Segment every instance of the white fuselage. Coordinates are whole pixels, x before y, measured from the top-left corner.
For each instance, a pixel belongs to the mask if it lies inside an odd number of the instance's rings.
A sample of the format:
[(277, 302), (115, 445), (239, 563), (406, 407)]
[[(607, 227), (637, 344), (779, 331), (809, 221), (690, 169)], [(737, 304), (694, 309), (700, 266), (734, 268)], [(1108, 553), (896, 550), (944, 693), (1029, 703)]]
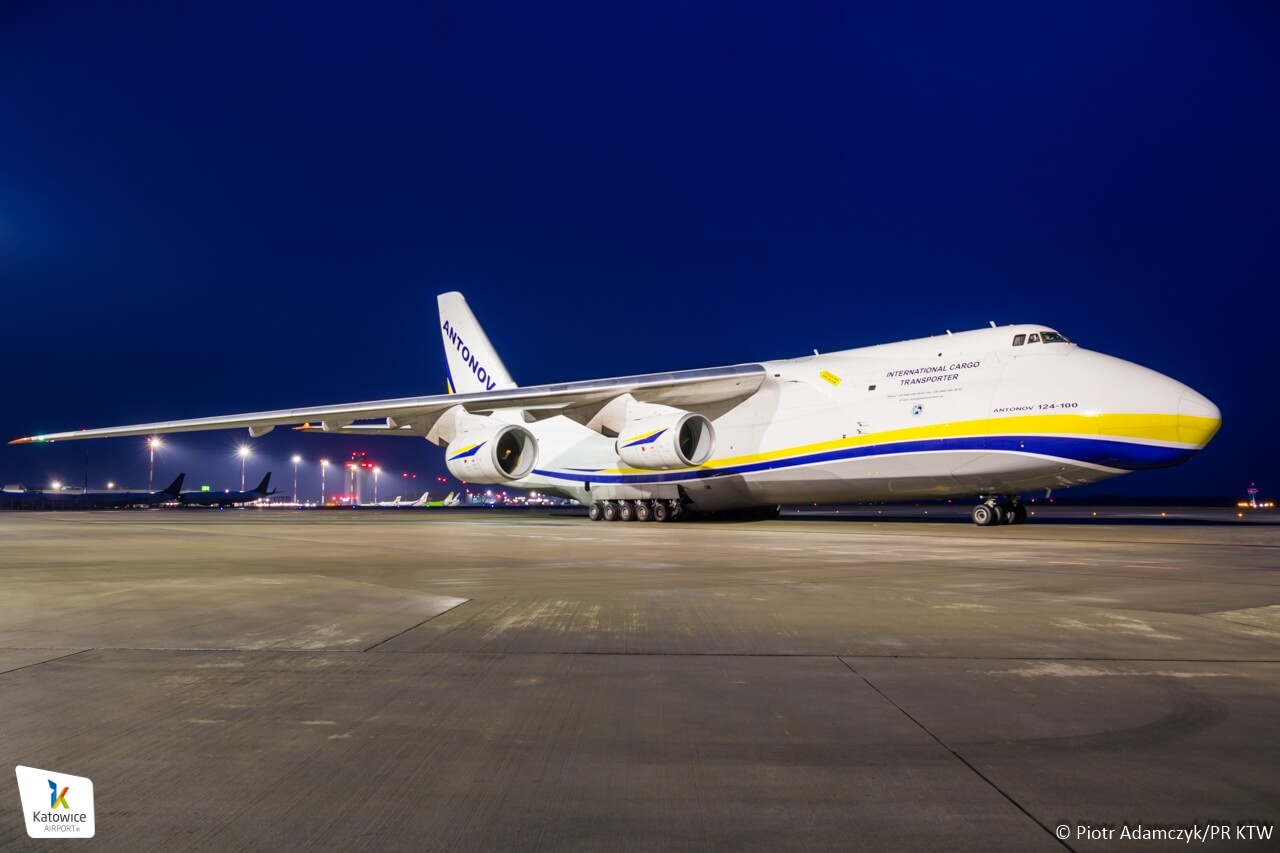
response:
[(711, 511), (772, 504), (853, 502), (975, 495), (1004, 496), (1090, 483), (1135, 470), (1168, 466), (1186, 460), (1208, 442), (1221, 423), (1217, 407), (1187, 386), (1149, 369), (1064, 342), (1014, 344), (1015, 337), (1054, 334), (1045, 326), (1005, 326), (763, 364), (768, 376), (757, 392), (741, 402), (700, 409), (714, 423), (716, 442), (713, 457), (703, 466), (656, 471), (620, 467), (614, 440), (562, 416), (526, 425), (538, 437), (538, 462), (533, 473), (513, 485), (583, 500), (687, 497), (694, 509)]

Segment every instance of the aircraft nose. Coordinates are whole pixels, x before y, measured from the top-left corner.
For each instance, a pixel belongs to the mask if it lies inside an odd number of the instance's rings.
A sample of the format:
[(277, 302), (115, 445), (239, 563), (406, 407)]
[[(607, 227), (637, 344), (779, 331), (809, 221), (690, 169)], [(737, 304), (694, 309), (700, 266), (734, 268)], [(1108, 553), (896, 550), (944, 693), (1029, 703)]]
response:
[(1184, 386), (1176, 409), (1178, 413), (1177, 424), (1179, 441), (1203, 447), (1211, 440), (1221, 426), (1221, 413), (1217, 406), (1202, 395)]

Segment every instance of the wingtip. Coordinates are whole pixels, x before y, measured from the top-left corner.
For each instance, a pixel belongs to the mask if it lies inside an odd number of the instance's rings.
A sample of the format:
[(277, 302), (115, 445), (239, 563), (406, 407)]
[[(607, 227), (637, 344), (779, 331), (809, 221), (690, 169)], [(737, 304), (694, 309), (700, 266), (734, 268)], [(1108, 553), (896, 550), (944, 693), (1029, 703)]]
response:
[(16, 445), (20, 444), (33, 443), (39, 440), (35, 437), (24, 437), (22, 438), (15, 439), (8, 442), (9, 445)]

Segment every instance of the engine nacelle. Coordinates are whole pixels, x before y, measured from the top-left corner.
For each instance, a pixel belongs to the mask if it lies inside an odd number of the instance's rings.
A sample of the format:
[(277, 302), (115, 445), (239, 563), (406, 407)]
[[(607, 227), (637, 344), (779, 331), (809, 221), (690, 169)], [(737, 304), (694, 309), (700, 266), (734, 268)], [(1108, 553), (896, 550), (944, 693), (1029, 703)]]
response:
[(674, 411), (668, 414), (651, 415), (628, 422), (620, 433), (616, 446), (618, 455), (624, 464), (632, 467), (653, 470), (703, 465), (713, 455), (715, 444), (714, 429), (709, 419), (702, 415), (688, 412)]
[(460, 480), (483, 484), (502, 484), (521, 479), (531, 473), (536, 462), (538, 449), (536, 439), (530, 431), (518, 425), (495, 423), (489, 426), (482, 426), (459, 433), (446, 449), (446, 464), (451, 474)]

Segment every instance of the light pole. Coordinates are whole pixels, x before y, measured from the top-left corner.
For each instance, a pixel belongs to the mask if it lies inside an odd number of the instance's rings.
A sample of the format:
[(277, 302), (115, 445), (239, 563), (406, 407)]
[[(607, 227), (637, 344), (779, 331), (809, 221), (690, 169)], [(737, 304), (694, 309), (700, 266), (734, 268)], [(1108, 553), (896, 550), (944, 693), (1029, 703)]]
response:
[(149, 466), (148, 491), (153, 491), (154, 469), (154, 454), (156, 447), (161, 446), (161, 441), (157, 436), (153, 436), (148, 439), (149, 453)]
[(378, 481), (381, 470), (381, 468), (375, 466), (373, 470), (374, 476), (374, 485), (373, 501), (376, 506), (378, 500)]
[(300, 455), (294, 455), (292, 459), (294, 470), (293, 497), (293, 502), (296, 506), (298, 502), (298, 493), (297, 482), (298, 466), (301, 460)]
[(320, 462), (322, 474), (322, 482), (320, 507), (324, 507), (326, 500), (325, 474), (329, 463), (329, 459), (321, 459)]
[(245, 472), (247, 459), (251, 452), (249, 445), (241, 445), (239, 448), (238, 453), (242, 461), (241, 493), (245, 491)]

